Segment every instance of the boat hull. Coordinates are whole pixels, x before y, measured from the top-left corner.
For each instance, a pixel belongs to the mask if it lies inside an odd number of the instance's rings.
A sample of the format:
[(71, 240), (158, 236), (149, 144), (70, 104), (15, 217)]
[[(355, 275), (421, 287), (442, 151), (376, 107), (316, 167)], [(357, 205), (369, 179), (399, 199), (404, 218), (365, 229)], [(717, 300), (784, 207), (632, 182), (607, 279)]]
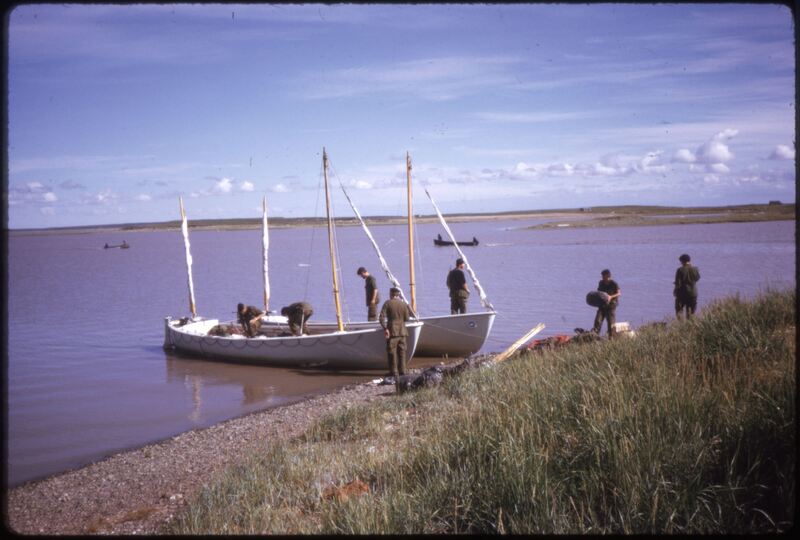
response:
[(424, 317), (419, 320), (424, 323), (415, 355), (420, 356), (441, 356), (464, 357), (473, 354), (482, 348), (491, 331), (496, 315), (495, 311)]
[[(428, 357), (448, 356), (453, 357), (464, 357), (474, 353), (482, 348), (492, 328), (496, 313), (495, 311), (423, 317), (418, 320), (423, 323), (415, 351), (409, 352), (409, 356)], [(335, 323), (329, 322), (309, 322), (308, 326), (318, 332), (332, 332), (336, 327)], [(376, 321), (366, 322), (345, 323), (345, 329), (350, 330), (357, 330), (380, 327)], [(264, 319), (262, 325), (277, 325), (284, 328), (288, 328), (287, 324), (275, 317), (268, 320)]]
[[(165, 336), (164, 347), (209, 358), (236, 361), (268, 366), (332, 369), (386, 369), (388, 365), (385, 333), (379, 326), (342, 332), (310, 333), (312, 335), (276, 337), (259, 336), (252, 338), (239, 335), (227, 336), (208, 335), (209, 330), (221, 322), (216, 319), (197, 319), (181, 326), (179, 321), (166, 317), (165, 322)], [(407, 352), (410, 357), (414, 354), (423, 324), (419, 322), (408, 322)]]

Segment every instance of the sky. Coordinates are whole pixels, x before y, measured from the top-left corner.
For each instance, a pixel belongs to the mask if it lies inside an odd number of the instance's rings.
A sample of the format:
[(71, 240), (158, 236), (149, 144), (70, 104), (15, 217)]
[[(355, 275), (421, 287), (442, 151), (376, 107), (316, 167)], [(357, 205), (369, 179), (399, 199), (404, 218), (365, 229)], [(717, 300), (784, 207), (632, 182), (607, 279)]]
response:
[(427, 188), (444, 213), (556, 209), (628, 204), (698, 206), (795, 201), (795, 74), (794, 21), (789, 7), (779, 4), (528, 4), (57, 4), (21, 4), (6, 14), (8, 167), (4, 191), (9, 229), (172, 221), (180, 218), (178, 198), (182, 196), (189, 219), (259, 218), (264, 195), (272, 217), (325, 216), (321, 151), (327, 150), (335, 216), (353, 217), (339, 186), (344, 186), (363, 216), (405, 214), (406, 152), (411, 158), (416, 213), (434, 213), (422, 189)]

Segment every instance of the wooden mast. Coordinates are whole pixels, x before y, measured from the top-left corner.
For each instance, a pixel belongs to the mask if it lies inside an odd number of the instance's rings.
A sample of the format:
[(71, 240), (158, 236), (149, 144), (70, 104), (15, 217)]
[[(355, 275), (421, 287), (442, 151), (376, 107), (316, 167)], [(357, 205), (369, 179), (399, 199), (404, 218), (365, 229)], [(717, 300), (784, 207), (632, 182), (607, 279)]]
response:
[(328, 185), (328, 175), (327, 177), (328, 161), (327, 154), (325, 148), (323, 148), (323, 170), (325, 186), (327, 219), (328, 221), (328, 234), (329, 250), (332, 272), (333, 289), (335, 305), (338, 331), (344, 331), (342, 318), (337, 275), (333, 236), (333, 225), (330, 207), (330, 195)]
[(406, 161), (407, 169), (407, 188), (408, 210), (408, 233), (409, 255), (409, 265), (411, 310), (415, 313), (417, 312), (415, 289), (414, 256), (414, 240), (412, 220), (413, 220), (412, 205), (411, 164), (410, 156), (408, 152)]

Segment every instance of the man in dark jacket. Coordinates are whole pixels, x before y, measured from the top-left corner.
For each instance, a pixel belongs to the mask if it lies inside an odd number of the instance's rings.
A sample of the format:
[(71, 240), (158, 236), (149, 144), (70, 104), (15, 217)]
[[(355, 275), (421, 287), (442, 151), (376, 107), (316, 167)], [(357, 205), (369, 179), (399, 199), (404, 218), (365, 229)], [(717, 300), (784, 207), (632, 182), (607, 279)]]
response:
[(380, 298), (375, 277), (370, 274), (364, 267), (359, 267), (356, 273), (365, 280), (366, 302), (368, 310), (367, 317), (367, 321), (373, 321), (377, 320), (377, 303), (379, 302)]
[(466, 278), (463, 271), (465, 264), (463, 259), (458, 258), (456, 262), (456, 267), (449, 271), (446, 282), (448, 288), (451, 301), (451, 314), (466, 313), (466, 304), (470, 293), (467, 284)]
[(601, 280), (598, 284), (597, 290), (608, 294), (609, 302), (605, 305), (598, 308), (594, 322), (593, 331), (598, 334), (600, 333), (604, 318), (607, 320), (608, 333), (609, 339), (615, 336), (614, 326), (616, 318), (615, 313), (621, 291), (617, 283), (611, 279), (611, 271), (605, 268), (601, 273)]
[(307, 321), (313, 314), (313, 310), (310, 304), (306, 302), (295, 302), (281, 309), (281, 315), (286, 316), (288, 320), (289, 327), (292, 335), (299, 336), (308, 333)]
[(384, 329), (387, 342), (387, 353), (389, 370), (396, 380), (401, 375), (406, 374), (406, 339), (408, 332), (405, 324), (412, 316), (411, 311), (407, 303), (402, 301), (399, 288), (391, 287), (390, 292), (390, 299), (383, 304), (379, 317), (380, 326)]
[(691, 257), (687, 254), (683, 254), (678, 258), (682, 265), (676, 270), (673, 294), (675, 298), (675, 305), (676, 317), (680, 320), (685, 309), (685, 315), (687, 320), (693, 317), (695, 313), (697, 304), (697, 292), (696, 283), (700, 278), (699, 269), (691, 264)]
[(262, 322), (261, 317), (264, 312), (253, 306), (245, 305), (242, 303), (237, 304), (237, 311), (238, 321), (242, 326), (245, 333), (248, 337), (253, 337), (257, 334)]

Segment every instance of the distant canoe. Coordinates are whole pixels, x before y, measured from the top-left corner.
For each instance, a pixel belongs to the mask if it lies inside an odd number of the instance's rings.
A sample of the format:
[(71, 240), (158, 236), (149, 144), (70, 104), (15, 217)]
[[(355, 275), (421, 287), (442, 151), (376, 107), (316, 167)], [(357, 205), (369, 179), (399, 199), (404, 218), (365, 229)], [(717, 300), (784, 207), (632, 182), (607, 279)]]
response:
[(118, 245), (110, 245), (106, 243), (104, 246), (104, 249), (110, 249), (114, 248), (125, 249), (130, 249), (130, 245), (126, 243), (128, 242), (123, 241), (123, 243)]
[[(451, 246), (455, 244), (451, 241), (443, 240), (440, 235), (439, 237), (433, 240), (435, 246)], [(474, 236), (471, 241), (457, 241), (458, 246), (476, 246), (480, 243)]]

